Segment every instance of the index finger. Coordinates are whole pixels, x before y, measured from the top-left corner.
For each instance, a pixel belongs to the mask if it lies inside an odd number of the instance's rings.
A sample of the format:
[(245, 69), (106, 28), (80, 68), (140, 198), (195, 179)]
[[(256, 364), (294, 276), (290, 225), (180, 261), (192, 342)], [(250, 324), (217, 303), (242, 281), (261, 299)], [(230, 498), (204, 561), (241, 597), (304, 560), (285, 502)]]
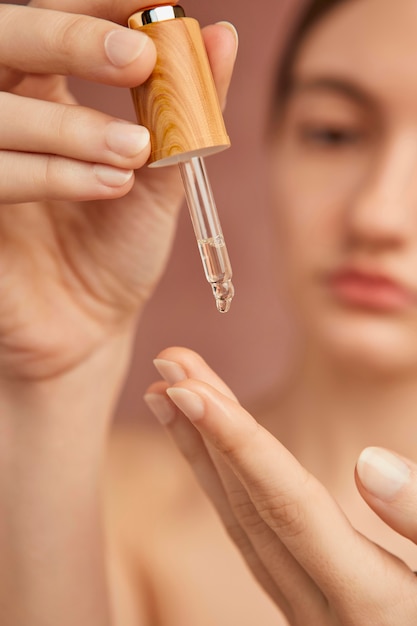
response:
[[(78, 13), (102, 18), (125, 25), (129, 16), (134, 13), (150, 6), (166, 5), (168, 0), (155, 0), (151, 3), (147, 0), (125, 0), (122, 2), (116, 2), (113, 0), (102, 0), (98, 3), (97, 0), (32, 0), (28, 5), (33, 7), (63, 11), (69, 13)], [(177, 4), (177, 0), (173, 0), (168, 3), (173, 5)]]
[(18, 72), (36, 74), (50, 74), (71, 75), (97, 82), (128, 87), (136, 86), (145, 81), (152, 71), (156, 60), (156, 52), (154, 44), (144, 33), (122, 27), (112, 22), (88, 16), (14, 5), (2, 5), (0, 9), (0, 64)]

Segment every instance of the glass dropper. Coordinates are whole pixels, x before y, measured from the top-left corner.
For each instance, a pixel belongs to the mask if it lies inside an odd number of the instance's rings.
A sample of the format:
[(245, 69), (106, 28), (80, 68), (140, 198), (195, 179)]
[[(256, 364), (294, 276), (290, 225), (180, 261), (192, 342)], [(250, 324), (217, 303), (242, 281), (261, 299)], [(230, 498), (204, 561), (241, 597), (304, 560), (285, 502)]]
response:
[(234, 292), (231, 267), (213, 195), (202, 158), (230, 147), (230, 141), (225, 126), (207, 53), (199, 24), (195, 19), (187, 17), (182, 6), (169, 2), (165, 5), (159, 5), (142, 9), (130, 16), (128, 27), (145, 32), (154, 42), (157, 53), (156, 64), (152, 73), (144, 83), (132, 89), (133, 100), (139, 122), (151, 131), (151, 153), (148, 167), (163, 167), (178, 164), (182, 175), (187, 201), (207, 280), (211, 284), (218, 311), (225, 313), (229, 311)]
[(190, 160), (179, 163), (180, 172), (182, 177), (191, 218), (201, 257), (207, 281), (211, 284), (218, 311), (224, 313), (228, 312), (234, 295), (234, 288), (232, 282), (232, 270), (220, 223), (214, 199), (203, 158), (193, 156)]

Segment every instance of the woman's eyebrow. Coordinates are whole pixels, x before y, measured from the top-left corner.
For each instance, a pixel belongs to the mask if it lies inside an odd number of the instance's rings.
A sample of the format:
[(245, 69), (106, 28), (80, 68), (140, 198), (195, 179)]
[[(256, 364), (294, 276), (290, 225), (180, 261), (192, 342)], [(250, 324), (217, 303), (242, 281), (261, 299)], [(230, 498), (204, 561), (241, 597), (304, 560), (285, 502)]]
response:
[(324, 77), (304, 78), (293, 78), (289, 86), (288, 95), (291, 97), (295, 95), (306, 93), (315, 93), (326, 92), (343, 96), (360, 105), (369, 108), (376, 109), (377, 105), (375, 99), (365, 90), (359, 85), (349, 80), (328, 76), (330, 77), (322, 76)]

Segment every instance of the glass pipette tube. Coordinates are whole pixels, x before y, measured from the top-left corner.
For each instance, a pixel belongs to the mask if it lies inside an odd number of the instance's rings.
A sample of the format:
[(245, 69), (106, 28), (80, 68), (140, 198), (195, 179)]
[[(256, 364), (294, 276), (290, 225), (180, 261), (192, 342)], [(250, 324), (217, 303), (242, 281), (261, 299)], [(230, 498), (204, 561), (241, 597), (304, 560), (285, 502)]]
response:
[(186, 194), (187, 202), (207, 281), (211, 284), (218, 311), (225, 313), (229, 311), (234, 294), (234, 288), (232, 282), (232, 270), (219, 219), (213, 195), (203, 159), (199, 157), (192, 157), (191, 159), (179, 164)]

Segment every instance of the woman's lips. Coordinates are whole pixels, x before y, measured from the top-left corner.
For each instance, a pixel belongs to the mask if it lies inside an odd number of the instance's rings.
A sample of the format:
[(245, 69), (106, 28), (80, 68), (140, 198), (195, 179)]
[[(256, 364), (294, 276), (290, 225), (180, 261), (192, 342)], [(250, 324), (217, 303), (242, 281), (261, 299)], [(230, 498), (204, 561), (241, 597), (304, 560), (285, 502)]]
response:
[(353, 269), (345, 269), (334, 273), (329, 277), (328, 284), (331, 291), (338, 301), (347, 305), (376, 310), (390, 312), (399, 312), (415, 304), (415, 298), (413, 293), (398, 282), (388, 277), (381, 274), (363, 272)]

